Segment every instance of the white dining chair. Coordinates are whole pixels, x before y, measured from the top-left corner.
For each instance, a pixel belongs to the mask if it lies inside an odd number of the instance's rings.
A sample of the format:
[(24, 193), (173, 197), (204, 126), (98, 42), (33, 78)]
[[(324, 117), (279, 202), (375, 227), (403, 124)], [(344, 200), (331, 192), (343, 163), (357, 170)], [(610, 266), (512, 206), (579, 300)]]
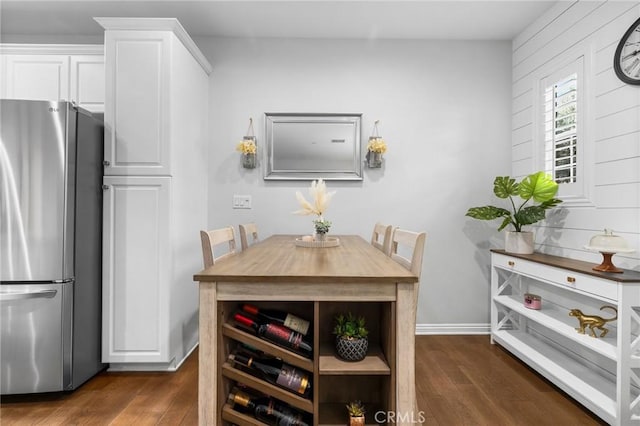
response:
[[(215, 263), (236, 253), (235, 233), (233, 226), (207, 231), (201, 229), (200, 233), (202, 246), (204, 268), (212, 267)], [(215, 256), (216, 248), (217, 246), (221, 246), (222, 254)]]
[(250, 245), (254, 244), (259, 241), (257, 226), (255, 223), (249, 223), (247, 224), (240, 224), (239, 227), (241, 247), (242, 251), (246, 250)]
[(390, 257), (395, 261), (409, 270), (419, 278), (421, 274), (424, 249), (426, 238), (426, 233), (422, 232), (420, 233), (396, 228), (392, 234), (390, 248)]
[(393, 231), (393, 227), (390, 225), (385, 225), (379, 222), (374, 225), (374, 227), (371, 239), (371, 244), (378, 249), (388, 256), (390, 255), (391, 243), (391, 239)]

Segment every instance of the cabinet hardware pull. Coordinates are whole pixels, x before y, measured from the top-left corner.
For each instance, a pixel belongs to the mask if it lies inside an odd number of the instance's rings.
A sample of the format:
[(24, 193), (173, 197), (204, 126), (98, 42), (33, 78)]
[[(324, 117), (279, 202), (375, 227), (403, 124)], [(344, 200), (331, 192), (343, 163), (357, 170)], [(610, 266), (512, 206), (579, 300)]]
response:
[(508, 265), (510, 266), (514, 266), (515, 264), (515, 262), (513, 261), (508, 261)]
[(103, 163), (104, 166), (106, 167), (110, 166), (110, 161), (106, 160), (104, 160)]
[(567, 282), (572, 283), (573, 283), (577, 280), (573, 277), (569, 276), (567, 278)]
[(102, 185), (102, 189), (104, 190), (108, 190), (110, 189), (109, 185)]

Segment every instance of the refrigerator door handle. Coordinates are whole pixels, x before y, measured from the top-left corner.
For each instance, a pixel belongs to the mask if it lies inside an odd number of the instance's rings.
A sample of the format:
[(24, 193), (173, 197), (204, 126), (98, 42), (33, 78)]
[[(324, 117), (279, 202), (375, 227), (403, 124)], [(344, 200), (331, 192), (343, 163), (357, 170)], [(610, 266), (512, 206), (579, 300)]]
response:
[(0, 292), (0, 301), (6, 301), (19, 300), (41, 298), (53, 298), (57, 294), (57, 290), (40, 290), (42, 291), (30, 292)]

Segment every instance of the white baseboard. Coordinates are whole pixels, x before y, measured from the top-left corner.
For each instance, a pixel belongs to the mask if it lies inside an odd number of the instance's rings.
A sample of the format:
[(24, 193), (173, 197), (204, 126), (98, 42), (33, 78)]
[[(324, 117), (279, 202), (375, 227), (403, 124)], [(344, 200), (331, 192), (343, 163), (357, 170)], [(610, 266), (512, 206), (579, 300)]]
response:
[(417, 324), (415, 334), (418, 335), (486, 335), (490, 334), (490, 324), (486, 323), (471, 323), (467, 324)]

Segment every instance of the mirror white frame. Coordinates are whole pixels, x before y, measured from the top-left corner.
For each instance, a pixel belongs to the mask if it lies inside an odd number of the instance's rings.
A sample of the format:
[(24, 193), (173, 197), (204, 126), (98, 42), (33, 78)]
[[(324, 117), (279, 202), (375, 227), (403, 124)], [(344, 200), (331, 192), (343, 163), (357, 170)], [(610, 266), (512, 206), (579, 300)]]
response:
[(362, 114), (339, 114), (327, 113), (309, 114), (287, 113), (265, 113), (265, 180), (313, 180), (321, 178), (325, 180), (362, 180), (361, 135), (361, 122)]

